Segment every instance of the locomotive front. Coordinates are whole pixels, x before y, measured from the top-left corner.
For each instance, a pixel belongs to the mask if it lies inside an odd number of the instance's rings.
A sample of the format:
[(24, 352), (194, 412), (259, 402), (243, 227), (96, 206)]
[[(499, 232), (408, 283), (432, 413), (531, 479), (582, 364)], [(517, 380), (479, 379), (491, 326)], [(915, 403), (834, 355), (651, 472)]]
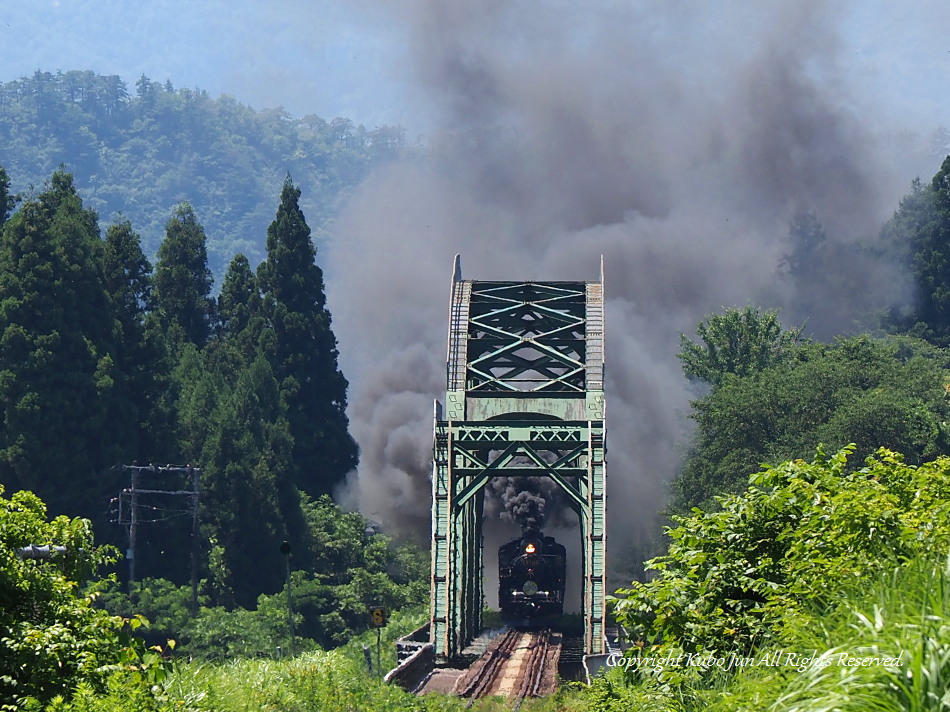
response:
[(566, 553), (564, 547), (556, 542), (553, 537), (545, 537), (540, 531), (526, 530), (521, 537), (501, 546), (499, 550), (499, 606), (503, 617), (507, 622), (530, 623), (553, 620), (562, 616), (565, 581)]

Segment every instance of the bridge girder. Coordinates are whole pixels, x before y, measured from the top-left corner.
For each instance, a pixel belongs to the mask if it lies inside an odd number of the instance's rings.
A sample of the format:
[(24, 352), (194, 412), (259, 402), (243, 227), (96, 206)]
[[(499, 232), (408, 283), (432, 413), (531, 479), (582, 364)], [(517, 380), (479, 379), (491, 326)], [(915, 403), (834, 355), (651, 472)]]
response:
[(603, 379), (603, 268), (599, 282), (496, 282), (463, 280), (457, 255), (452, 280), (445, 406), (436, 401), (434, 429), (430, 634), (438, 660), (454, 659), (481, 630), (484, 553), (482, 545), (483, 490), (493, 477), (550, 477), (563, 492), (579, 519), (583, 561), (582, 608), (586, 653), (604, 653), (606, 513), (605, 426)]

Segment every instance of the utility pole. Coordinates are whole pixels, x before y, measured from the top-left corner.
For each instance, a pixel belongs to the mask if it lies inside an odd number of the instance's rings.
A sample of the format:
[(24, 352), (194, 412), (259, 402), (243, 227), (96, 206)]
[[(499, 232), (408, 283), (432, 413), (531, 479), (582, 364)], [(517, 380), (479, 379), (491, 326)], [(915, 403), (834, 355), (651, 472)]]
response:
[(288, 618), (289, 628), (291, 639), (291, 656), (295, 657), (295, 627), (293, 617), (293, 608), (291, 570), (291, 546), (289, 542), (285, 540), (280, 544), (280, 552), (285, 557), (286, 563), (286, 576), (287, 598)]
[(129, 569), (129, 586), (131, 592), (131, 585), (135, 580), (136, 545), (138, 518), (138, 495), (139, 491), (138, 482), (139, 469), (133, 469), (131, 476), (131, 486), (130, 495), (131, 499), (129, 531), (129, 548), (127, 554)]
[[(163, 465), (150, 464), (146, 466), (132, 465), (119, 465), (115, 469), (130, 472), (130, 487), (122, 490), (118, 498), (118, 517), (115, 521), (128, 527), (128, 549), (126, 553), (130, 584), (136, 580), (136, 563), (138, 528), (142, 524), (165, 520), (168, 516), (158, 519), (142, 519), (140, 512), (142, 506), (141, 497), (146, 496), (159, 496), (186, 497), (190, 499), (190, 508), (186, 509), (171, 510), (170, 516), (191, 514), (191, 585), (192, 589), (191, 612), (193, 616), (197, 614), (198, 565), (200, 552), (199, 525), (200, 469), (191, 466)], [(144, 488), (140, 485), (140, 478), (143, 473), (147, 475), (184, 475), (188, 478), (190, 489), (166, 489)], [(127, 512), (123, 501), (128, 498)]]
[(192, 541), (191, 564), (191, 586), (192, 590), (191, 607), (191, 613), (192, 617), (196, 617), (198, 613), (198, 584), (199, 580), (198, 576), (199, 570), (198, 564), (200, 553), (200, 549), (198, 509), (199, 499), (199, 483), (200, 469), (193, 467), (192, 472), (193, 497), (192, 498), (192, 528), (191, 537)]

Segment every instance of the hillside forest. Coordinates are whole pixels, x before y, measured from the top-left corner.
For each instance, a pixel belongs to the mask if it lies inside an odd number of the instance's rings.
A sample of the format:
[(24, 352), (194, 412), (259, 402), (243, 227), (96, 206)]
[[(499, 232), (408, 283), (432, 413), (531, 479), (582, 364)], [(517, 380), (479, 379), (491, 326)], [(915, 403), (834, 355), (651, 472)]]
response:
[(147, 255), (155, 255), (172, 207), (188, 201), (199, 215), (206, 233), (209, 267), (219, 278), (235, 254), (244, 254), (253, 266), (264, 258), (262, 237), (273, 217), (273, 191), (288, 172), (302, 190), (301, 203), (318, 243), (326, 234), (347, 192), (365, 178), (372, 166), (408, 151), (403, 128), (386, 126), (368, 129), (345, 118), (292, 117), (280, 108), (257, 111), (226, 95), (214, 99), (201, 89), (175, 88), (170, 81), (157, 82), (143, 75), (130, 86), (118, 76), (75, 70), (54, 73), (37, 70), (32, 76), (0, 83), (0, 156), (17, 192), (37, 191), (61, 164), (72, 174), (86, 206), (110, 221), (121, 215), (134, 225)]
[[(346, 415), (348, 381), (341, 372), (318, 248), (346, 194), (378, 163), (410, 154), (400, 128), (363, 129), (343, 119), (294, 118), (140, 78), (131, 92), (120, 79), (85, 72), (40, 73), (0, 86), (0, 695), (3, 710), (456, 709), (454, 701), (422, 701), (366, 678), (361, 644), (369, 640), (367, 606), (385, 606), (402, 632), (421, 622), (428, 591), (428, 553), (332, 501), (335, 489), (360, 460)], [(770, 304), (713, 309), (680, 343), (678, 358), (696, 393), (689, 412), (696, 426), (666, 508), (670, 524), (647, 577), (612, 596), (613, 610), (627, 637), (627, 661), (593, 683), (523, 709), (619, 710), (766, 709), (760, 700), (795, 700), (801, 709), (868, 709), (867, 699), (893, 701), (891, 709), (943, 709), (950, 683), (950, 506), (950, 156), (930, 181), (916, 180), (879, 233), (853, 247), (863, 262), (898, 264), (915, 286), (914, 297), (865, 316), (854, 332), (817, 342), (802, 325), (784, 325)], [(850, 698), (836, 698), (835, 669), (815, 667), (806, 675), (643, 663), (699, 655), (755, 659), (794, 648), (905, 651), (921, 673), (894, 666), (851, 671)], [(803, 210), (790, 223), (784, 279), (815, 281), (837, 257), (815, 215)], [(135, 477), (141, 490), (134, 555), (130, 559), (128, 489)], [(31, 545), (65, 547), (53, 560), (22, 558), (17, 549)], [(286, 600), (294, 597), (291, 635)]]

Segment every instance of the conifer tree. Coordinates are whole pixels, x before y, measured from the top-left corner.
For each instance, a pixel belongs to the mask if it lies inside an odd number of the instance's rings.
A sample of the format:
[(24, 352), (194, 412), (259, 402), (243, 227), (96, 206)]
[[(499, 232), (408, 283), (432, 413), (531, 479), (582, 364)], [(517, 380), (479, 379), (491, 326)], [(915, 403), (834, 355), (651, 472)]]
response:
[(263, 310), (273, 334), (274, 341), (272, 359), (293, 442), (293, 464), (297, 486), (312, 496), (331, 493), (357, 463), (357, 447), (349, 433), (346, 406), (347, 381), (339, 370), (337, 344), (331, 328), (331, 317), (326, 305), (322, 270), (315, 263), (316, 250), (311, 239), (311, 231), (299, 206), (300, 191), (287, 176), (282, 188), (280, 205), (267, 233), (267, 258), (258, 269), (258, 279), (264, 299)]
[(84, 209), (69, 174), (54, 173), (46, 190), (36, 199), (30, 200), (4, 225), (0, 239), (0, 414), (4, 420), (0, 432), (0, 480), (12, 490), (31, 489), (46, 499), (53, 512), (87, 512), (101, 502), (96, 476), (122, 456), (123, 439), (109, 436), (115, 425), (110, 416), (116, 409), (113, 315), (99, 264), (101, 245), (95, 212)]
[(286, 423), (280, 415), (278, 388), (269, 364), (261, 355), (240, 374), (234, 387), (219, 403), (213, 415), (210, 435), (206, 443), (203, 505), (206, 536), (222, 548), (225, 587), (217, 593), (221, 603), (252, 607), (261, 592), (273, 593), (281, 588), (284, 578), (284, 566), (278, 554), (280, 542), (285, 539), (301, 540), (302, 520), (299, 494), (287, 475), (291, 446)]
[(226, 368), (228, 373), (233, 374), (241, 368), (250, 365), (261, 354), (272, 348), (268, 345), (272, 340), (265, 332), (265, 323), (262, 311), (262, 299), (257, 279), (246, 257), (239, 253), (232, 261), (222, 283), (222, 289), (217, 301), (218, 319), (218, 337), (213, 344), (211, 358), (215, 368)]
[(10, 185), (9, 178), (5, 170), (0, 165), (0, 228), (5, 223), (13, 208), (16, 200), (14, 196), (10, 195), (9, 190)]
[(900, 264), (910, 273), (915, 289), (911, 305), (894, 304), (886, 321), (887, 326), (896, 331), (910, 331), (939, 346), (950, 345), (950, 155), (943, 162), (940, 169), (929, 184), (914, 180), (911, 192), (901, 200), (899, 208), (881, 231), (881, 243), (884, 258)]
[(172, 446), (170, 414), (162, 411), (162, 393), (168, 389), (167, 363), (162, 343), (153, 331), (146, 331), (146, 317), (152, 302), (151, 265), (142, 251), (139, 237), (127, 220), (108, 227), (103, 248), (103, 274), (114, 317), (114, 337), (117, 371), (116, 390), (123, 398), (124, 411), (115, 414), (115, 421), (129, 428), (130, 452), (141, 461), (149, 461), (162, 452), (170, 452)]
[(205, 231), (198, 220), (192, 207), (186, 202), (176, 207), (171, 218), (166, 225), (166, 237), (158, 251), (158, 262), (155, 273), (154, 286), (158, 319), (166, 334), (181, 334), (171, 336), (172, 342), (183, 340), (194, 344), (200, 348), (204, 346), (210, 336), (214, 312), (214, 302), (210, 295), (212, 284), (212, 276), (208, 263)]
[(238, 253), (232, 261), (222, 283), (222, 288), (218, 300), (218, 315), (222, 333), (231, 336), (239, 334), (247, 328), (252, 318), (260, 314), (261, 298), (257, 280), (246, 257)]
[(921, 232), (923, 238), (918, 240), (918, 247), (912, 259), (918, 288), (917, 319), (927, 326), (928, 338), (939, 345), (947, 345), (950, 341), (950, 276), (950, 156), (948, 156), (933, 179), (929, 196), (931, 200), (931, 219)]

